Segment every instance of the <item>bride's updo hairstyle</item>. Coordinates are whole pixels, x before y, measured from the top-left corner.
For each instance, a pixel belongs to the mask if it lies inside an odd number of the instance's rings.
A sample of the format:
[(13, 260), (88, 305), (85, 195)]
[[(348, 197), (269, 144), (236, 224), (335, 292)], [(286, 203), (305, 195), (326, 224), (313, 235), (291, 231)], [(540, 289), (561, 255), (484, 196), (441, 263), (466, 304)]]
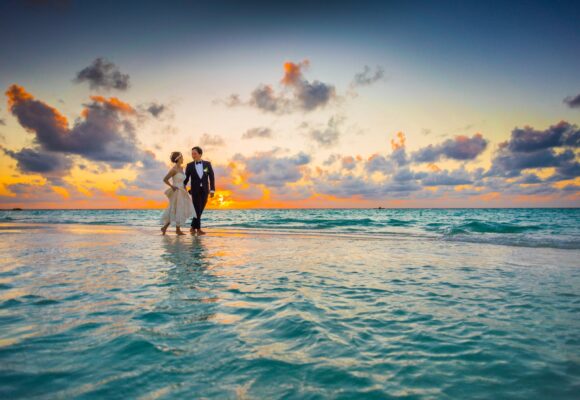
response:
[(170, 159), (172, 163), (176, 163), (179, 158), (183, 156), (182, 155), (180, 152), (172, 152), (170, 158)]

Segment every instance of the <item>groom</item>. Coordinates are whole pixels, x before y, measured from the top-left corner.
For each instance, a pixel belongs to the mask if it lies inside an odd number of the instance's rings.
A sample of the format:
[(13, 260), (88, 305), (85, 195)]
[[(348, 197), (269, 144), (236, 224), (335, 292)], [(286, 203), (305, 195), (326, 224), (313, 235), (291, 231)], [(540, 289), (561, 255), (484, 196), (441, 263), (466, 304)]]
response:
[(208, 195), (213, 198), (215, 191), (215, 184), (214, 173), (210, 162), (201, 160), (203, 152), (200, 147), (196, 146), (192, 148), (192, 153), (193, 162), (187, 164), (185, 172), (186, 177), (183, 185), (187, 188), (187, 184), (191, 177), (191, 190), (189, 191), (191, 195), (196, 214), (192, 221), (190, 231), (192, 234), (205, 235), (201, 228), (201, 216), (208, 200)]

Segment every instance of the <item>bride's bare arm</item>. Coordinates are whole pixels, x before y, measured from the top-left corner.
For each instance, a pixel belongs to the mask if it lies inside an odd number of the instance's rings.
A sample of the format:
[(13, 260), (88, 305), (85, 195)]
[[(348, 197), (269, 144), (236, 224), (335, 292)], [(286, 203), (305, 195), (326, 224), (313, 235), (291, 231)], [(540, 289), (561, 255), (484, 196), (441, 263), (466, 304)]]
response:
[(175, 175), (177, 171), (176, 170), (175, 168), (172, 168), (168, 173), (163, 180), (164, 183), (171, 187), (174, 191), (177, 190), (177, 187), (173, 185), (169, 182), (169, 179)]

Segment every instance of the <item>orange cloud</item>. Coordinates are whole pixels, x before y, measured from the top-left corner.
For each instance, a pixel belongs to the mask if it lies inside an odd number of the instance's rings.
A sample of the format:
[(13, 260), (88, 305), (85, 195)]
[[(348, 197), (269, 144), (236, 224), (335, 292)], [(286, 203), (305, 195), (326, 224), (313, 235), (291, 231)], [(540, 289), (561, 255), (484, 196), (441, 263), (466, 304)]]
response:
[(441, 170), (441, 168), (440, 168), (436, 165), (432, 163), (429, 163), (427, 166), (431, 171), (436, 172), (440, 172)]
[(29, 102), (37, 102), (47, 109), (51, 112), (49, 118), (53, 119), (54, 125), (66, 130), (68, 126), (68, 120), (54, 108), (36, 99), (21, 86), (14, 84), (12, 84), (5, 93), (8, 99), (8, 105), (11, 111), (11, 112), (15, 113), (15, 109), (24, 103)]
[(400, 149), (405, 147), (406, 138), (403, 132), (398, 132), (396, 135), (397, 139), (392, 139), (391, 142), (391, 146), (393, 151)]
[(129, 104), (122, 101), (115, 97), (111, 97), (108, 99), (102, 96), (95, 95), (90, 97), (93, 101), (104, 104), (109, 107), (124, 113), (129, 114), (135, 113), (135, 110)]
[(301, 79), (302, 75), (302, 68), (305, 68), (309, 66), (309, 61), (307, 59), (297, 64), (292, 62), (288, 62), (284, 63), (284, 75), (281, 82), (286, 85), (292, 85), (296, 83)]

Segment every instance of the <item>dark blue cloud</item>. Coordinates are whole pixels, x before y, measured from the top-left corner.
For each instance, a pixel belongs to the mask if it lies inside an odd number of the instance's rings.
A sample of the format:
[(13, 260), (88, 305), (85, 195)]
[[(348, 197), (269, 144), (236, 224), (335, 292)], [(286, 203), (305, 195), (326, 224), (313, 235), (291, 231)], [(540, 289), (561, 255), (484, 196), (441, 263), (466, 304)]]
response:
[(453, 139), (448, 139), (442, 143), (437, 145), (430, 145), (420, 149), (412, 154), (411, 159), (416, 162), (435, 162), (442, 158), (463, 161), (472, 160), (476, 158), (486, 149), (488, 142), (480, 133), (474, 135), (470, 138), (466, 136), (457, 136)]
[(422, 178), (421, 182), (423, 186), (446, 186), (467, 185), (473, 183), (473, 179), (470, 174), (466, 171), (462, 169), (450, 171), (446, 170), (428, 173), (425, 177)]
[(576, 125), (563, 121), (555, 125), (550, 126), (548, 129), (542, 131), (534, 129), (530, 127), (521, 128), (517, 128), (512, 131), (510, 139), (505, 144), (511, 152), (532, 152), (545, 149), (557, 147), (580, 147), (580, 128)]
[(304, 78), (302, 69), (309, 67), (309, 62), (306, 60), (300, 63), (296, 63), (288, 62), (284, 64), (285, 71), (281, 81), (284, 89), (289, 89), (290, 92), (282, 90), (278, 94), (271, 84), (260, 84), (251, 92), (249, 100), (243, 101), (238, 94), (232, 94), (224, 100), (218, 100), (214, 103), (222, 103), (229, 107), (246, 106), (250, 106), (262, 111), (277, 114), (286, 114), (298, 111), (304, 112), (308, 112), (325, 107), (329, 103), (336, 98), (336, 91), (334, 86), (317, 80), (311, 82)]
[(556, 174), (549, 180), (553, 181), (573, 178), (580, 175), (580, 170), (576, 155), (576, 150), (580, 145), (580, 129), (575, 125), (563, 121), (543, 131), (537, 130), (530, 127), (513, 129), (509, 140), (501, 143), (492, 161), (492, 166), (486, 175), (491, 176), (518, 177), (522, 171), (529, 169), (556, 168)]
[(570, 96), (565, 98), (564, 101), (564, 103), (568, 105), (571, 108), (580, 108), (580, 94), (579, 94), (575, 96)]
[(105, 162), (114, 167), (118, 167), (140, 160), (143, 153), (139, 148), (134, 126), (130, 119), (133, 114), (133, 110), (130, 106), (115, 99), (106, 99), (99, 97), (93, 97), (91, 102), (86, 104), (82, 119), (77, 120), (71, 128), (66, 119), (54, 108), (41, 101), (35, 99), (21, 87), (13, 85), (8, 89), (7, 94), (12, 104), (10, 110), (24, 128), (34, 134), (35, 141), (43, 150), (63, 153), (80, 155), (91, 160)]
[(101, 57), (96, 59), (88, 66), (78, 72), (74, 80), (77, 83), (87, 82), (91, 89), (100, 89), (111, 90), (109, 89), (126, 90), (129, 86), (129, 74), (123, 74), (115, 64)]
[(16, 152), (0, 147), (5, 154), (17, 161), (17, 168), (24, 173), (34, 173), (62, 176), (68, 173), (68, 172), (72, 166), (71, 160), (64, 155), (57, 153), (27, 148), (24, 148)]

